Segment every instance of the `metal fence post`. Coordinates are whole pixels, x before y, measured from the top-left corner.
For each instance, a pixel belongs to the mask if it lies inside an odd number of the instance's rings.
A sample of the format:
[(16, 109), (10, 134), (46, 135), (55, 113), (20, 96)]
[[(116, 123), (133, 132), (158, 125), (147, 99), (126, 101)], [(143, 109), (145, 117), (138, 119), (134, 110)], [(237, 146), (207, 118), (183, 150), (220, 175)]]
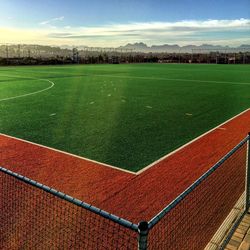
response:
[(247, 146), (247, 150), (246, 165), (246, 172), (245, 189), (246, 196), (245, 199), (245, 211), (248, 212), (249, 208), (250, 188), (250, 131), (248, 134)]
[(139, 223), (138, 228), (138, 234), (139, 232), (138, 241), (138, 250), (147, 250), (148, 244), (148, 231), (149, 233), (148, 223), (147, 221), (143, 221)]

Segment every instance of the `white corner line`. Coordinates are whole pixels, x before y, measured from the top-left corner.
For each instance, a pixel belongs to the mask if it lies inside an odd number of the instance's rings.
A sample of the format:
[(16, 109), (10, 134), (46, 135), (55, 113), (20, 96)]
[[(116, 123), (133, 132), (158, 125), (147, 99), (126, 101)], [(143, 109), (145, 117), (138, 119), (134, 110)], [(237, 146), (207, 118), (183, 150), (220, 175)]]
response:
[(173, 151), (169, 153), (164, 156), (153, 162), (147, 166), (146, 166), (142, 169), (136, 172), (137, 176), (138, 175), (142, 173), (150, 168), (154, 166), (160, 162), (164, 160), (170, 156), (184, 148), (189, 145), (203, 137), (213, 131), (224, 125), (234, 119), (250, 110), (250, 108), (249, 108), (229, 119), (217, 126), (208, 131), (192, 140), (189, 142), (185, 144)]
[(26, 140), (12, 136), (6, 134), (0, 133), (0, 136), (2, 136), (17, 140), (23, 142), (33, 145), (43, 148), (51, 150), (57, 152), (73, 157), (84, 160), (90, 162), (95, 163), (99, 165), (111, 168), (117, 170), (125, 172), (131, 174), (136, 175), (136, 173), (132, 171), (127, 170), (122, 168), (117, 167), (104, 163), (89, 159), (90, 158), (87, 158), (73, 154), (61, 150), (46, 146), (36, 143)]
[(234, 119), (250, 110), (250, 108), (249, 108), (229, 119), (224, 122), (192, 140), (173, 151), (169, 153), (155, 161), (136, 172), (135, 172), (121, 168), (104, 163), (100, 162), (87, 158), (64, 151), (50, 147), (46, 146), (26, 140), (12, 136), (6, 134), (0, 133), (0, 136), (2, 136), (20, 141), (33, 145), (51, 150), (57, 152), (73, 157), (97, 164), (103, 166), (111, 168), (120, 171), (128, 173), (134, 175), (139, 175), (150, 168), (154, 166), (160, 162), (164, 160), (170, 156), (184, 148), (203, 137), (213, 131), (224, 125)]

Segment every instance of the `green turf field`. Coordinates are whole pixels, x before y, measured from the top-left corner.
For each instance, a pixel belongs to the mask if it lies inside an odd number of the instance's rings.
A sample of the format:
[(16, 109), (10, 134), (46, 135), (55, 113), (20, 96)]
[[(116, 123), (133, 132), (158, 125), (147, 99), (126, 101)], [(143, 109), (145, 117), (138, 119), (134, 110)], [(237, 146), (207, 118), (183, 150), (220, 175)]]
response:
[(136, 171), (142, 168), (194, 138), (250, 107), (250, 65), (218, 65), (133, 64), (129, 65), (95, 65), (65, 66), (0, 67), (0, 133), (4, 133), (102, 162), (126, 169)]

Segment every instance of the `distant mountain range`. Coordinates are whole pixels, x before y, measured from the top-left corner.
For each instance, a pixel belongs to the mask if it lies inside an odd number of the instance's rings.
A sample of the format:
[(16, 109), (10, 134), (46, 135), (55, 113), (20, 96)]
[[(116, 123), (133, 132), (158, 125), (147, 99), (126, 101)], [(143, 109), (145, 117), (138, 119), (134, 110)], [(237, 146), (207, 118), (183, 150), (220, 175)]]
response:
[[(205, 44), (199, 45), (190, 45), (180, 46), (176, 44), (174, 45), (165, 44), (161, 45), (156, 45), (148, 46), (147, 44), (140, 42), (139, 42), (131, 44), (131, 42), (124, 46), (117, 47), (117, 49), (124, 49), (131, 50), (135, 52), (138, 52), (151, 53), (149, 52), (158, 53), (166, 52), (171, 53), (190, 53), (195, 52), (193, 51), (199, 52), (199, 50), (204, 52), (215, 51), (221, 51), (226, 50), (227, 52), (231, 50), (233, 52), (238, 52), (242, 51), (243, 52), (250, 51), (250, 45), (246, 44), (243, 44), (237, 47), (224, 46), (218, 45)], [(77, 46), (78, 50), (81, 50), (91, 48), (88, 46)], [(59, 46), (62, 48), (67, 49), (71, 49), (75, 46), (71, 46), (65, 45), (63, 46)]]
[(237, 52), (244, 51), (250, 51), (250, 45), (243, 44), (238, 47), (233, 47), (216, 45), (204, 44), (198, 46), (196, 45), (185, 45), (187, 46), (171, 45), (167, 44), (161, 45), (155, 45), (149, 46), (146, 44), (141, 42), (139, 43), (133, 43), (135, 44), (128, 43), (127, 45), (118, 47), (121, 49), (130, 49), (134, 51), (143, 52), (161, 52), (176, 53), (180, 52), (185, 53), (191, 53), (194, 51), (198, 52), (199, 50), (214, 51), (219, 51), (224, 50)]
[[(127, 49), (129, 53), (131, 50), (132, 52), (153, 53), (198, 53), (217, 52), (215, 51), (221, 52), (225, 52), (223, 51), (230, 52), (250, 52), (250, 45), (246, 44), (243, 44), (237, 47), (233, 47), (216, 45), (206, 44), (198, 45), (190, 45), (180, 46), (176, 44), (174, 45), (165, 44), (161, 45), (156, 45), (148, 46), (146, 43), (138, 42), (133, 44), (129, 43), (126, 45), (115, 48), (109, 49), (111, 48), (105, 48), (85, 46), (84, 45), (78, 46), (68, 45), (50, 46), (26, 44), (22, 44), (19, 46), (18, 44), (8, 45), (8, 52), (9, 56), (14, 56), (18, 53), (22, 55), (26, 53), (30, 53), (30, 55), (34, 55), (38, 53), (42, 55), (47, 53), (49, 55), (53, 54), (64, 55), (71, 55), (72, 49), (76, 47), (80, 51), (84, 50), (97, 51), (112, 51), (112, 49), (124, 50), (124, 53)], [(6, 56), (6, 45), (0, 45), (0, 57)]]

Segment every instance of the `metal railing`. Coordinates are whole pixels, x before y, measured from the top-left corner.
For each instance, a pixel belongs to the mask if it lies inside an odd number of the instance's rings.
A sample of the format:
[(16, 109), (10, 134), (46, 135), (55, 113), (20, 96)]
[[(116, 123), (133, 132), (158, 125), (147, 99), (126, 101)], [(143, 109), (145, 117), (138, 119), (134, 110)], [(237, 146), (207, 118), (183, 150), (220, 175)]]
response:
[[(249, 135), (191, 185), (173, 201), (149, 221), (143, 221), (137, 224), (124, 219), (42, 184), (0, 166), (0, 207), (1, 211), (0, 220), (0, 249), (7, 249), (34, 248), (45, 249), (97, 249), (137, 249), (141, 250), (152, 249), (203, 249), (212, 237), (241, 195), (245, 192), (245, 208), (243, 214), (249, 209), (250, 179), (250, 161), (249, 156), (250, 152), (249, 143), (250, 137)], [(223, 248), (228, 241), (235, 227), (234, 226), (228, 236), (218, 248)], [(236, 226), (240, 219), (235, 222)]]

